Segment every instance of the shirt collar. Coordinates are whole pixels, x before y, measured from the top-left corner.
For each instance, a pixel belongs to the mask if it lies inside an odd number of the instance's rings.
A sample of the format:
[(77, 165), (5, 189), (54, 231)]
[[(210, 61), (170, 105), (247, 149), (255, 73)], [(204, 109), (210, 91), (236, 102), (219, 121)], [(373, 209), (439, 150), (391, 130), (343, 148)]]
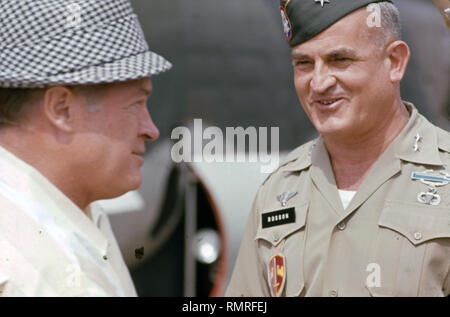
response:
[(313, 141), (307, 143), (294, 151), (287, 156), (286, 162), (284, 166), (282, 166), (281, 171), (286, 172), (291, 172), (300, 171), (307, 168), (313, 163), (311, 158), (313, 150), (318, 142), (321, 138), (321, 136)]
[[(411, 114), (407, 124), (393, 142), (395, 156), (401, 160), (419, 164), (430, 165), (435, 165), (442, 166), (443, 164), (439, 154), (438, 135), (434, 126), (424, 117), (418, 113), (418, 111), (412, 103), (403, 102)], [(315, 140), (308, 143), (292, 153), (288, 158), (286, 164), (280, 170), (287, 172), (301, 171), (310, 167), (313, 160), (318, 160), (318, 153), (323, 153), (325, 145), (322, 135)], [(418, 147), (415, 152), (414, 148), (416, 137), (420, 138), (417, 142)], [(291, 159), (289, 157), (297, 157)]]
[(442, 166), (443, 164), (439, 154), (438, 137), (437, 131), (434, 126), (426, 118), (419, 114), (413, 104), (405, 102), (405, 106), (407, 107), (411, 114), (410, 118), (406, 126), (394, 141), (394, 145), (396, 157), (404, 161), (415, 163), (417, 164)]

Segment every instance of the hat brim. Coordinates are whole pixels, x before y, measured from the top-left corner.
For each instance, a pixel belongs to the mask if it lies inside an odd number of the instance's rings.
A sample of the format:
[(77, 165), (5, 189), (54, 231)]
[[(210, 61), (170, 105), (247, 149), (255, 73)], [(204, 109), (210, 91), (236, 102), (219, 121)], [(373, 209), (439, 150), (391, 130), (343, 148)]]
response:
[[(142, 53), (115, 61), (87, 67), (76, 71), (53, 75), (44, 74), (41, 76), (34, 74), (0, 74), (0, 86), (16, 88), (40, 88), (58, 85), (82, 85), (108, 83), (125, 81), (148, 77), (159, 74), (168, 70), (172, 67), (171, 63), (161, 56), (151, 51), (147, 51)], [(8, 80), (1, 79), (4, 75)]]

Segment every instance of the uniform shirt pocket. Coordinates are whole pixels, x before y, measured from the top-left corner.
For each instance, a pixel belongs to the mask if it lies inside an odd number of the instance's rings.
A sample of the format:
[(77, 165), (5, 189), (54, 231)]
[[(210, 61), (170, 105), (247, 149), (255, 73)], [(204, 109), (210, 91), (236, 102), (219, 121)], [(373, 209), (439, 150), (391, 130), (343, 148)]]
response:
[(378, 263), (381, 269), (381, 288), (369, 289), (370, 295), (375, 296), (385, 295), (390, 296), (441, 296), (444, 279), (449, 269), (450, 209), (415, 203), (387, 200), (378, 221), (379, 232), (375, 241), (373, 257), (371, 262)]
[(446, 238), (450, 238), (450, 209), (424, 205), (420, 205), (402, 202), (387, 201), (379, 220), (379, 226), (391, 229), (399, 233), (405, 237), (415, 246), (433, 239)]

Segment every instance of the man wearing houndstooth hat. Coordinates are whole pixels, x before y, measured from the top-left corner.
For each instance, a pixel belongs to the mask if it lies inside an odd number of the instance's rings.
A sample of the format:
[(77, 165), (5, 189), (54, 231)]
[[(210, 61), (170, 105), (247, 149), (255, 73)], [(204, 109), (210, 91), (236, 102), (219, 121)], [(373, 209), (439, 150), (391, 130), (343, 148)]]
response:
[(0, 0), (0, 296), (136, 296), (136, 292), (107, 218), (94, 201), (118, 196), (139, 187), (142, 181), (140, 169), (144, 161), (145, 141), (157, 140), (159, 133), (147, 110), (147, 100), (152, 90), (151, 76), (171, 69), (171, 64), (162, 57), (150, 51), (139, 23), (128, 0)]

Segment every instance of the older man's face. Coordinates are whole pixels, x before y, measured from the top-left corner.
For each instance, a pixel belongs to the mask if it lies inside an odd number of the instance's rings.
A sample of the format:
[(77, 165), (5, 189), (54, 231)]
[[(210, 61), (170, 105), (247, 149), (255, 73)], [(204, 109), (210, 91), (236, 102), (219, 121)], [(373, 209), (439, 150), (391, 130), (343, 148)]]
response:
[(293, 48), (292, 55), (296, 90), (303, 108), (318, 131), (325, 136), (330, 135), (339, 136), (349, 139), (372, 131), (383, 120), (387, 107), (393, 106), (391, 102), (394, 86), (390, 81), (389, 72), (389, 63), (384, 53), (384, 49), (377, 46), (374, 36), (375, 30), (370, 30), (366, 23), (368, 12), (363, 8), (343, 18), (312, 39)]
[(111, 84), (101, 92), (97, 105), (90, 105), (84, 113), (83, 124), (83, 132), (78, 135), (81, 155), (80, 160), (82, 175), (77, 176), (86, 180), (86, 185), (94, 198), (109, 198), (114, 197), (139, 187), (142, 181), (140, 169), (144, 162), (143, 155), (145, 151), (145, 141), (158, 139), (159, 131), (153, 122), (147, 109), (147, 100), (152, 90), (152, 85), (149, 78), (126, 82)]

